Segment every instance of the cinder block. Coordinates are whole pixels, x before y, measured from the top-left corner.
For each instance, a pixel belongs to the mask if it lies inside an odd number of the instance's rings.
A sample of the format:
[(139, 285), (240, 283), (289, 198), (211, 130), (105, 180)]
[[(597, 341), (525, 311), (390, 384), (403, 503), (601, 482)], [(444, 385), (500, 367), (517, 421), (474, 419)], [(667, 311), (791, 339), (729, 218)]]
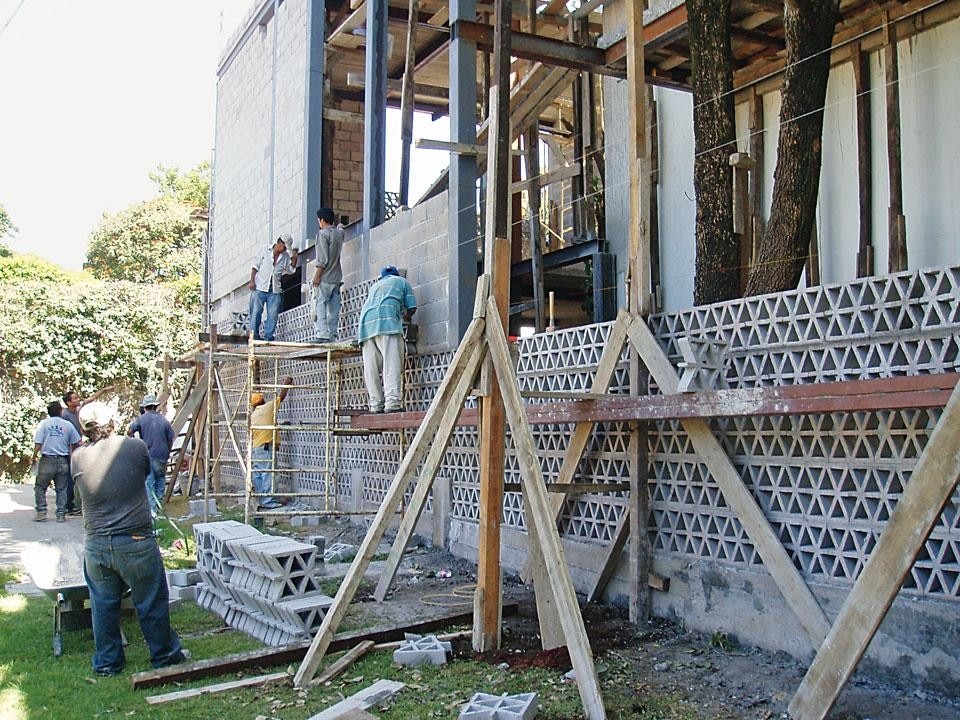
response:
[(180, 600), (188, 600), (193, 602), (197, 602), (198, 589), (196, 585), (191, 585), (187, 586), (174, 586), (170, 588), (170, 598)]
[(181, 587), (185, 586), (194, 585), (200, 581), (200, 573), (194, 569), (180, 569), (176, 570), (171, 570), (167, 571), (168, 586), (177, 586)]
[(537, 701), (537, 693), (529, 693), (514, 695), (503, 694), (499, 696), (482, 693), (475, 693), (459, 715), (459, 720), (531, 720), (536, 717), (538, 708)]
[(434, 634), (421, 637), (413, 635), (407, 635), (407, 639), (403, 641), (398, 649), (394, 651), (393, 658), (394, 662), (407, 666), (417, 666), (423, 664), (441, 665), (446, 663), (447, 654), (453, 651), (450, 642), (440, 642)]
[(204, 513), (204, 504), (206, 501), (206, 515), (213, 516), (219, 515), (215, 499), (211, 498), (205, 501), (202, 499), (188, 501), (189, 510), (189, 514), (196, 516), (203, 515)]
[(307, 538), (307, 542), (308, 542), (316, 546), (318, 550), (318, 555), (323, 556), (325, 553), (326, 540), (325, 536), (319, 535), (312, 535)]
[(328, 547), (324, 553), (324, 558), (325, 562), (330, 563), (348, 562), (356, 556), (357, 550), (356, 546), (342, 543), (334, 543)]

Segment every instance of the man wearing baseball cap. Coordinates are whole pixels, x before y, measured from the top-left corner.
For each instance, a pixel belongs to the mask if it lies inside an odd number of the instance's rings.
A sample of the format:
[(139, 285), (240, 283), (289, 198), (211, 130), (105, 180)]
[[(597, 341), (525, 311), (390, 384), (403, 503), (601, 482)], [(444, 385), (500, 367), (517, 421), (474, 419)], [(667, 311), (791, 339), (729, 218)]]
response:
[(147, 494), (154, 517), (160, 512), (165, 494), (167, 465), (174, 438), (174, 434), (171, 424), (158, 410), (158, 398), (148, 393), (139, 404), (144, 413), (129, 425), (127, 435), (133, 438), (136, 433), (147, 446), (151, 463), (151, 469), (146, 479)]
[[(264, 248), (256, 262), (252, 265), (248, 285), (251, 292), (249, 302), (249, 329), (253, 334), (255, 340), (273, 341), (282, 299), (281, 276), (295, 273), (298, 261), (298, 250), (293, 244), (290, 234), (283, 234), (274, 241), (271, 246)], [(259, 333), (264, 307), (266, 312), (263, 322), (263, 334)]]
[(181, 662), (190, 657), (170, 625), (168, 608), (169, 594), (161, 555), (153, 530), (145, 483), (150, 467), (150, 457), (145, 442), (116, 434), (113, 410), (103, 402), (92, 402), (80, 409), (79, 418), (88, 443), (74, 452), (71, 467), (82, 502), (85, 535), (84, 550), (84, 576), (89, 589), (94, 639), (93, 669), (99, 675), (116, 675), (124, 668), (125, 658), (120, 623), (120, 606), (123, 593), (128, 586), (142, 632), (149, 648), (152, 666), (157, 668)]

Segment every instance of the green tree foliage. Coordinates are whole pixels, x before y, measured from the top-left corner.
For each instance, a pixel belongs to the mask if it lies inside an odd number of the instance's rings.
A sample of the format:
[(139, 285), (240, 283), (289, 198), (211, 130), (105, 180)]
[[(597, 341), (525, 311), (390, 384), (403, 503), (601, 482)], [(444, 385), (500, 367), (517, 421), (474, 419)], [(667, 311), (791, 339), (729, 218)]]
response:
[(105, 215), (91, 238), (84, 268), (90, 271), (95, 278), (106, 280), (124, 280), (139, 283), (173, 282), (199, 273), (203, 222), (193, 216), (191, 208), (170, 197), (162, 197), (134, 205), (113, 215)]
[(128, 282), (84, 281), (80, 282), (18, 281), (0, 282), (0, 475), (13, 475), (23, 469), (32, 449), (32, 431), (45, 414), (45, 404), (70, 388), (83, 395), (113, 383), (127, 420), (133, 418), (137, 401), (146, 391), (159, 392), (160, 374), (155, 361), (167, 354), (177, 356), (194, 344), (199, 326), (198, 312), (179, 303), (177, 287), (170, 285), (147, 286)]
[(167, 283), (187, 280), (198, 287), (201, 263), (201, 242), (206, 223), (207, 200), (210, 182), (209, 163), (202, 164), (182, 175), (178, 169), (161, 166), (150, 177), (158, 187), (159, 197), (134, 205), (113, 215), (104, 215), (90, 242), (85, 267), (99, 280), (124, 280), (140, 283)]
[(36, 281), (63, 282), (69, 279), (72, 275), (60, 267), (46, 260), (34, 256), (14, 254), (4, 255), (0, 252), (0, 283), (18, 283)]
[(174, 198), (179, 202), (193, 208), (206, 210), (208, 206), (208, 199), (210, 187), (211, 170), (209, 162), (204, 162), (188, 172), (182, 175), (177, 167), (172, 168), (159, 165), (156, 173), (152, 173), (148, 176), (158, 187), (161, 197), (167, 197)]
[[(17, 230), (16, 226), (14, 226), (8, 213), (4, 206), (0, 203), (0, 238), (14, 234)], [(0, 248), (5, 251), (5, 254), (0, 254), (0, 256), (9, 256), (12, 252), (5, 246), (0, 243)]]

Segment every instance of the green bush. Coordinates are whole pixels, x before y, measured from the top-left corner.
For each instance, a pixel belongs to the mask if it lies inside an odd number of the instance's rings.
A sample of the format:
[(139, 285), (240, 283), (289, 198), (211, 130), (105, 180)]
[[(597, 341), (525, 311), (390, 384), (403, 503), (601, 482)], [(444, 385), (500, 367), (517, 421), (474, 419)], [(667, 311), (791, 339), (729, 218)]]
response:
[[(45, 404), (71, 388), (84, 396), (103, 386), (115, 384), (121, 412), (128, 420), (135, 414), (138, 400), (145, 392), (159, 392), (161, 371), (156, 362), (165, 355), (178, 356), (195, 344), (200, 321), (197, 305), (183, 287), (89, 280), (72, 283), (42, 281), (0, 282), (0, 476), (14, 477), (23, 472), (32, 448), (32, 434), (35, 426), (45, 415)], [(185, 377), (173, 375), (172, 382), (174, 398)]]

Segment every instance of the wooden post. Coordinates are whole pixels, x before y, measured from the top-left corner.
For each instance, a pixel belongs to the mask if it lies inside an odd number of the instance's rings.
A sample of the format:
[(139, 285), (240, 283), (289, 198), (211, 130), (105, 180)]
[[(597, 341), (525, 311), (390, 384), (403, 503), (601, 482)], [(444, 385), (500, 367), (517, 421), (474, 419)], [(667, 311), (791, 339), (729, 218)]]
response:
[(892, 273), (906, 270), (908, 266), (905, 221), (903, 213), (901, 149), (901, 128), (897, 37), (894, 24), (887, 17), (886, 34), (887, 43), (884, 48), (886, 93), (887, 145), (889, 184), (888, 226), (889, 244), (888, 271)]
[(763, 106), (763, 99), (754, 87), (749, 102), (749, 125), (750, 131), (749, 154), (753, 162), (753, 166), (750, 176), (750, 250), (745, 275), (749, 275), (749, 270), (757, 256), (764, 229), (762, 210), (763, 204), (763, 189), (765, 136)]
[(960, 384), (954, 390), (871, 555), (849, 594), (789, 706), (789, 713), (798, 720), (823, 720), (866, 650), (933, 527), (960, 480)]
[[(491, 278), (491, 290), (500, 310), (500, 317), (487, 316), (487, 323), (500, 323), (503, 329), (507, 326), (510, 291), (510, 240), (507, 220), (510, 182), (509, 75), (512, 4), (504, 0), (496, 0), (492, 85), (490, 89), (488, 131), (487, 198), (484, 252), (486, 272)], [(480, 401), (479, 502), (478, 573), (475, 600), (473, 647), (478, 652), (497, 649), (500, 642), (501, 607), (500, 523), (502, 518), (503, 476), (505, 446), (505, 419), (502, 399), (496, 383), (491, 382), (490, 394)]]
[(858, 169), (859, 223), (859, 237), (857, 257), (857, 277), (868, 277), (874, 275), (874, 256), (872, 240), (873, 230), (872, 219), (872, 158), (870, 76), (869, 53), (864, 53), (859, 42), (851, 47), (851, 58), (854, 74), (856, 102)]
[(399, 202), (402, 207), (408, 206), (409, 194), (411, 151), (413, 136), (414, 91), (415, 87), (414, 73), (416, 53), (415, 43), (417, 20), (420, 4), (419, 0), (409, 0), (405, 66), (401, 94), (401, 135), (402, 149), (400, 171)]

